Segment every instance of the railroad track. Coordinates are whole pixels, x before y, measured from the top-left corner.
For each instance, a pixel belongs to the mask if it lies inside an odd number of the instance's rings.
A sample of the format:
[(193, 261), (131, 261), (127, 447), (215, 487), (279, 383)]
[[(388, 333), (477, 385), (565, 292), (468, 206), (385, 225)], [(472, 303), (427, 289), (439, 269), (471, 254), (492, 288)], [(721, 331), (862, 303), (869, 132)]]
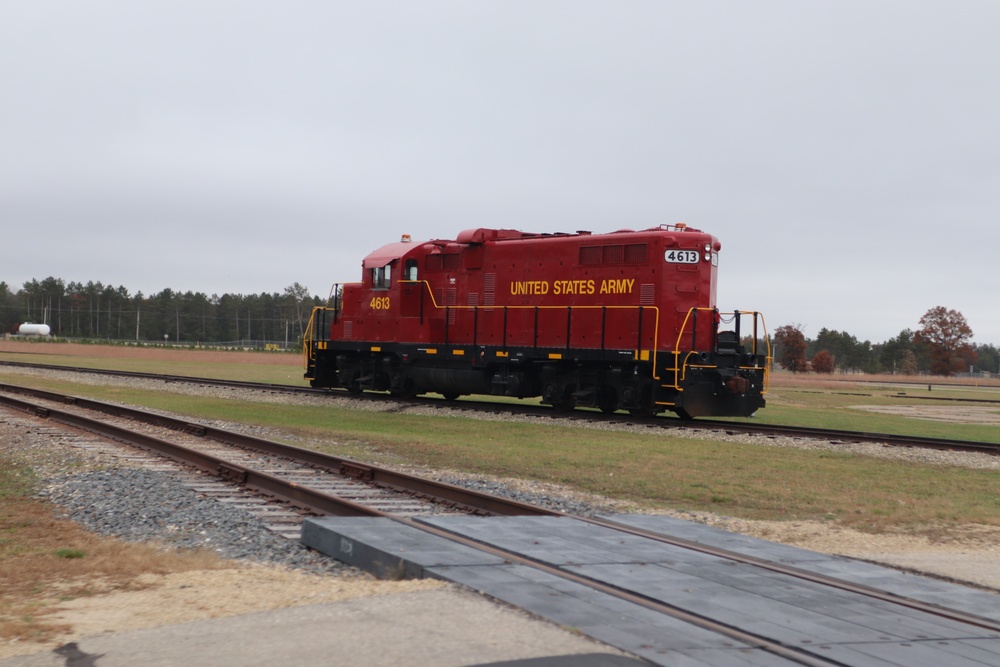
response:
[[(471, 412), (498, 412), (563, 420), (638, 424), (652, 428), (672, 429), (681, 426), (706, 432), (719, 431), (731, 434), (747, 434), (780, 437), (795, 437), (821, 440), (837, 443), (876, 443), (891, 446), (974, 452), (1000, 456), (1000, 443), (922, 437), (911, 435), (751, 423), (713, 419), (683, 420), (671, 417), (639, 418), (622, 414), (608, 415), (595, 411), (556, 411), (546, 407), (485, 401), (465, 400), (459, 403), (430, 398), (419, 397), (414, 399), (392, 398), (397, 401), (417, 405), (442, 405)], [(299, 387), (288, 385), (222, 380), (185, 376), (165, 375), (16, 362), (0, 361), (0, 365), (56, 371), (105, 375), (164, 382), (226, 387), (304, 395), (349, 397), (361, 401), (379, 401), (385, 398), (380, 394), (349, 394), (345, 391)]]
[(134, 448), (115, 453), (133, 462), (181, 474), (186, 485), (203, 495), (242, 505), (265, 520), (276, 533), (297, 539), (302, 517), (312, 515), (357, 516), (425, 516), (444, 513), (491, 515), (533, 515), (547, 512), (519, 502), (490, 495), (256, 437), (128, 407), (36, 389), (0, 384), (0, 405), (101, 438), (78, 438), (73, 444), (84, 449), (112, 451), (111, 441)]
[[(509, 563), (521, 565), (713, 633), (773, 656), (783, 664), (798, 664), (816, 667), (842, 664), (758, 634), (667, 602), (553, 565), (512, 550), (485, 545), (482, 540), (432, 525), (428, 520), (455, 513), (488, 516), (552, 517), (561, 514), (547, 509), (393, 471), (176, 418), (72, 396), (0, 384), (0, 405), (67, 428), (124, 443), (142, 451), (123, 454), (133, 462), (175, 472), (186, 486), (222, 502), (239, 503), (265, 520), (271, 530), (291, 539), (298, 537), (300, 522), (306, 516), (324, 515), (384, 518), (458, 542), (470, 548), (489, 551)], [(971, 633), (993, 633), (1000, 638), (1000, 620), (948, 608), (777, 562), (623, 523), (612, 518), (571, 517), (621, 534), (665, 544), (713, 559), (720, 559), (792, 580), (844, 592), (885, 605), (904, 608), (947, 623), (968, 626)], [(84, 436), (73, 444), (89, 448), (105, 446)]]

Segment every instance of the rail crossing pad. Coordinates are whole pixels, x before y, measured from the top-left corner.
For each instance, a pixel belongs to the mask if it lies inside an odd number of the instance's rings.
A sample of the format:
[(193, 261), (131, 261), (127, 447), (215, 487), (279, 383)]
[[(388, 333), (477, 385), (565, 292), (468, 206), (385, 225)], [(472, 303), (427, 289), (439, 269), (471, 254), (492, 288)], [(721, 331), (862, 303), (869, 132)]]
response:
[[(1000, 632), (950, 619), (726, 559), (566, 517), (474, 517), (455, 515), (425, 518), (418, 521), (545, 564), (554, 570), (540, 570), (388, 518), (324, 517), (304, 522), (301, 542), (332, 557), (383, 577), (430, 577), (458, 583), (660, 665), (742, 667), (799, 665), (796, 655), (842, 665), (927, 667), (1000, 665)], [(699, 524), (653, 515), (616, 515), (608, 518), (638, 527), (887, 591), (896, 595), (970, 613), (1000, 623), (1000, 595), (943, 582), (847, 558), (822, 554), (727, 532)], [(742, 638), (718, 633), (559, 576), (560, 572), (571, 573), (720, 622), (752, 636)], [(756, 645), (755, 637), (774, 641), (792, 652), (780, 655)]]

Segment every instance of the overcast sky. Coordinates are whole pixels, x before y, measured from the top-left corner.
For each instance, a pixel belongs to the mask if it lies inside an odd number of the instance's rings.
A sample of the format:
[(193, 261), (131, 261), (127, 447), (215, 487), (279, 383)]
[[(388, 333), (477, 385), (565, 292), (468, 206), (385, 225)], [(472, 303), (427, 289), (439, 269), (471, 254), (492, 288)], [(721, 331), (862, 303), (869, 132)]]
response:
[(279, 292), (296, 281), (325, 298), (332, 283), (358, 280), (362, 256), (408, 232), (416, 240), (453, 237), (464, 228), (501, 227), (537, 232), (640, 229), (683, 221), (721, 239), (719, 306), (763, 311), (770, 329), (797, 323), (811, 339), (825, 326), (876, 343), (893, 338), (936, 305), (961, 311), (975, 333), (974, 343), (1000, 343), (1000, 1), (593, 1), (496, 1), (78, 2), (0, 0), (0, 279), (16, 290), (33, 278), (96, 281), (151, 295), (165, 288), (213, 294)]

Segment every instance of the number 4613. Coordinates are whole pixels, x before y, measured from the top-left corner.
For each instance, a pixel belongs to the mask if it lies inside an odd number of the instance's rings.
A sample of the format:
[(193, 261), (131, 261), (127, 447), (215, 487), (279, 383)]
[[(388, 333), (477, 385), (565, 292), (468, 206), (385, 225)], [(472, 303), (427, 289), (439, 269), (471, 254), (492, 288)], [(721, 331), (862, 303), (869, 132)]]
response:
[(387, 295), (386, 297), (373, 297), (370, 303), (370, 308), (374, 310), (388, 310), (390, 307), (390, 299)]

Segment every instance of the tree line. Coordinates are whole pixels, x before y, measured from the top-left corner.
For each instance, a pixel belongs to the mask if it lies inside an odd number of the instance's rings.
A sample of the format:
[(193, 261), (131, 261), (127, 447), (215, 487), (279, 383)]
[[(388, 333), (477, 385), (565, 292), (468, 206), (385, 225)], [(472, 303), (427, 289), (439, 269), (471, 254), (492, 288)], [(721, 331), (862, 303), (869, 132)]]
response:
[(168, 288), (148, 297), (140, 292), (132, 294), (123, 286), (104, 285), (100, 282), (68, 282), (50, 277), (24, 283), (21, 289), (13, 290), (4, 282), (0, 282), (0, 333), (15, 333), (21, 323), (48, 324), (54, 336), (83, 339), (197, 344), (202, 343), (224, 343), (246, 346), (261, 346), (268, 344), (295, 346), (300, 342), (313, 307), (326, 303), (323, 299), (310, 295), (308, 289), (296, 282), (279, 293), (206, 295), (200, 292), (176, 292)]
[(814, 340), (806, 338), (800, 325), (790, 324), (778, 328), (773, 335), (774, 359), (782, 368), (795, 372), (833, 373), (835, 369), (843, 372), (925, 374), (948, 376), (965, 373), (1000, 373), (1000, 350), (993, 344), (973, 345), (973, 333), (964, 316), (958, 311), (939, 306), (927, 311), (921, 319), (917, 330), (904, 329), (894, 339), (878, 344), (859, 340), (846, 332), (822, 328)]
[[(168, 288), (149, 296), (98, 282), (68, 282), (51, 277), (41, 280), (31, 280), (16, 291), (0, 281), (0, 333), (15, 333), (21, 323), (48, 324), (54, 336), (84, 339), (192, 344), (207, 343), (262, 347), (267, 344), (298, 347), (313, 307), (327, 303), (296, 282), (279, 293), (206, 295), (200, 292), (176, 292)], [(847, 372), (951, 375), (968, 372), (1000, 373), (1000, 352), (995, 345), (972, 345), (972, 331), (961, 313), (940, 306), (929, 310), (921, 319), (919, 330), (904, 329), (897, 337), (879, 344), (859, 340), (849, 333), (822, 328), (814, 339), (806, 338), (800, 325), (790, 324), (777, 328), (772, 338), (775, 361), (787, 371), (831, 373), (835, 370)]]

